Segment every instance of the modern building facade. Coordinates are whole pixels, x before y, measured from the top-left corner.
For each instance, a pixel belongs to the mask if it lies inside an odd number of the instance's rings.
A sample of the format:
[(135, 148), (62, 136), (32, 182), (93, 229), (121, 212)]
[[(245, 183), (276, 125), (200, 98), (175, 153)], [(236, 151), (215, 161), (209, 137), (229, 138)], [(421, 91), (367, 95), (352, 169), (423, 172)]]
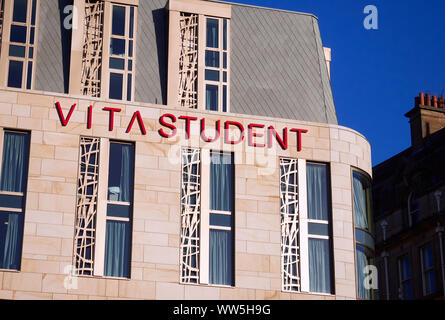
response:
[(374, 256), (371, 196), (371, 146), (361, 134), (338, 125), (330, 83), (330, 49), (323, 48), (316, 17), (307, 14), (212, 1), (178, 0), (102, 0), (4, 0), (2, 4), (0, 92), (0, 299), (371, 299), (375, 291), (365, 286), (365, 266), (372, 265)]
[(412, 147), (373, 168), (374, 178), (373, 188), (376, 228), (376, 256), (380, 277), (380, 298), (394, 300), (444, 299), (444, 281), (445, 277), (444, 252), (444, 204), (445, 180), (444, 171), (440, 169), (445, 157), (445, 129), (445, 103), (443, 97), (439, 98), (421, 93), (416, 99), (415, 108), (405, 115), (410, 119)]

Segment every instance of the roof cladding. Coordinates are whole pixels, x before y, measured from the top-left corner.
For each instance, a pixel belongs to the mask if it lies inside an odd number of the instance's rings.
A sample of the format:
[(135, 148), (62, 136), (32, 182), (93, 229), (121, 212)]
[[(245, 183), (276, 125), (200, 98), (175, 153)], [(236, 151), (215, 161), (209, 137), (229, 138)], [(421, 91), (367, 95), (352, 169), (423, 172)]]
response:
[[(337, 118), (317, 20), (313, 15), (229, 3), (232, 7), (231, 34), (231, 112), (236, 113), (326, 123), (337, 124)], [(168, 81), (167, 77), (168, 43), (168, 13), (166, 9), (167, 0), (140, 0), (138, 14), (137, 64), (135, 79), (135, 101), (140, 102), (165, 104)], [(62, 23), (65, 17), (62, 10), (73, 0), (46, 0), (40, 2), (40, 19), (38, 52), (39, 56), (36, 66), (36, 75), (35, 88), (39, 90), (62, 93), (68, 93), (71, 36), (69, 30), (64, 29)]]
[(311, 15), (263, 8), (232, 4), (231, 39), (231, 111), (235, 113), (249, 114), (324, 123), (337, 124), (337, 118), (326, 64), (317, 19)]

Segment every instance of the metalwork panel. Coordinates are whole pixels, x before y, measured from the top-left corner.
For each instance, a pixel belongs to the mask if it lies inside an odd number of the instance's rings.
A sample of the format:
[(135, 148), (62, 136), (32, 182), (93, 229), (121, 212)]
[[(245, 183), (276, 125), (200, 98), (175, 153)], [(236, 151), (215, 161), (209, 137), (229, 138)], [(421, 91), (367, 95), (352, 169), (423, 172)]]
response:
[(79, 275), (93, 275), (94, 267), (94, 258), (96, 231), (96, 221), (98, 196), (99, 162), (100, 138), (88, 138), (82, 137), (80, 145), (80, 162), (78, 182), (76, 215), (75, 226), (74, 262)]
[(280, 159), (280, 170), (281, 178), (280, 182), (281, 222), (281, 254), (282, 276), (282, 287), (283, 291), (301, 291), (300, 266), (300, 250), (299, 235), (300, 231), (299, 220), (299, 206), (298, 183), (298, 160), (294, 159)]
[(199, 149), (187, 149), (182, 149), (182, 179), (181, 208), (181, 283), (199, 283), (200, 234), (201, 212), (201, 155)]

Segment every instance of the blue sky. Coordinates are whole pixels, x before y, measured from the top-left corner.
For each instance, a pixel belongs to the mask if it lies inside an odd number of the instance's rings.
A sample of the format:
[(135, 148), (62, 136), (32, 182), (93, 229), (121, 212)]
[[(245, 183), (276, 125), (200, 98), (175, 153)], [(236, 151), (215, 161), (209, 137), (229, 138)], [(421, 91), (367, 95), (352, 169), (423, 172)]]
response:
[[(372, 143), (373, 165), (376, 165), (411, 146), (409, 121), (403, 116), (414, 107), (414, 98), (420, 92), (428, 92), (440, 95), (445, 86), (445, 41), (444, 37), (445, 25), (444, 19), (445, 1), (441, 0), (416, 1), (412, 0), (334, 0), (284, 0), (278, 1), (256, 0), (231, 0), (234, 2), (311, 13), (318, 17), (324, 46), (332, 48), (333, 55), (332, 72), (332, 87), (340, 125), (352, 128), (363, 134)], [(379, 17), (379, 30), (366, 30), (362, 24), (366, 16), (363, 12), (367, 5), (377, 6)]]

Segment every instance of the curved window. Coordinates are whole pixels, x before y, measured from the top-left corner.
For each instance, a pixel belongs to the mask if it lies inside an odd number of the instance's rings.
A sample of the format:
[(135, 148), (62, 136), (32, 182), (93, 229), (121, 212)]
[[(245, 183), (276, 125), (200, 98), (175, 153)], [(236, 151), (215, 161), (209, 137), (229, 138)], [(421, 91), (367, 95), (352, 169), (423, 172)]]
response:
[(419, 206), (417, 198), (415, 193), (413, 191), (408, 198), (408, 213), (409, 225), (410, 227), (417, 223), (419, 218)]
[(371, 182), (366, 176), (358, 172), (354, 171), (353, 174), (353, 201), (354, 215), (355, 231), (356, 253), (357, 277), (357, 290), (359, 298), (370, 300), (375, 298), (375, 293), (372, 289), (372, 285), (367, 286), (365, 283), (371, 274), (367, 270), (367, 266), (374, 266), (374, 261), (375, 249), (373, 232), (374, 228), (373, 223), (372, 197)]

